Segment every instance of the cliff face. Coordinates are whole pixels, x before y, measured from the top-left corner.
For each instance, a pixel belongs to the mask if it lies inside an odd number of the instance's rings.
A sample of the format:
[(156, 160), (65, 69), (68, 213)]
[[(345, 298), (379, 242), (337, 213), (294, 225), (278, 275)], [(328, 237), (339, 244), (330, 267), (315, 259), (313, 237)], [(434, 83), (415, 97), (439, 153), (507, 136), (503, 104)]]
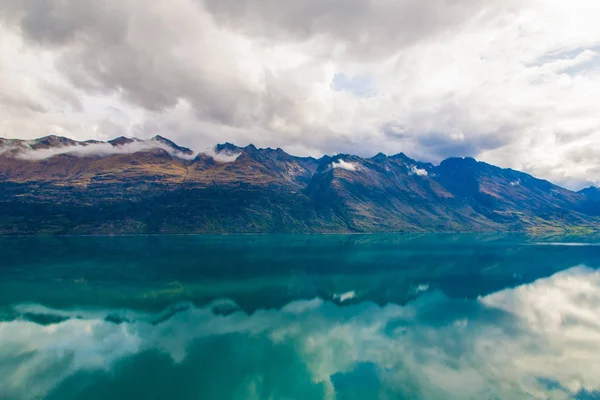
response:
[(279, 149), (259, 149), (252, 145), (243, 148), (227, 143), (219, 145), (209, 152), (197, 154), (161, 136), (146, 140), (119, 138), (106, 142), (91, 141), (81, 142), (54, 136), (32, 140), (0, 139), (0, 234), (93, 234), (184, 233), (307, 232), (455, 231), (507, 231), (568, 229), (572, 230), (595, 229), (600, 226), (598, 203), (593, 190), (576, 193), (518, 171), (503, 169), (468, 158), (449, 158), (438, 166), (413, 160), (402, 153), (391, 157), (381, 153), (369, 159), (348, 155), (325, 156), (320, 159), (295, 157)]

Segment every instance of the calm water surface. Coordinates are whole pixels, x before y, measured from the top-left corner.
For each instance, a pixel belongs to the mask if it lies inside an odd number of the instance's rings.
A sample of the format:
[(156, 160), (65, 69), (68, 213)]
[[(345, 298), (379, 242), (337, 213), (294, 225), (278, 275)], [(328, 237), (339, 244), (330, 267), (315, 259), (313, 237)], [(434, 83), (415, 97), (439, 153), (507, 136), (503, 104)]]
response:
[(512, 235), (282, 235), (261, 236), (160, 236), (134, 237), (0, 238), (0, 399), (410, 399), (600, 399), (600, 238), (535, 238)]

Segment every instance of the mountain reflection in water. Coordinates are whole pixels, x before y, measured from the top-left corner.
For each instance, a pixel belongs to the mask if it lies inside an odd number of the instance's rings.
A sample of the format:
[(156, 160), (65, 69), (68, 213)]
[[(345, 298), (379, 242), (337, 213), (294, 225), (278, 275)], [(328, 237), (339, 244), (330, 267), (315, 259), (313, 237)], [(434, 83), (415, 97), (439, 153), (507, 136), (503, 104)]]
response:
[(0, 398), (109, 398), (312, 399), (600, 399), (600, 365), (597, 361), (600, 342), (600, 249), (595, 238), (448, 234), (444, 235), (349, 235), (181, 236), (18, 238), (0, 239), (3, 260), (0, 275)]

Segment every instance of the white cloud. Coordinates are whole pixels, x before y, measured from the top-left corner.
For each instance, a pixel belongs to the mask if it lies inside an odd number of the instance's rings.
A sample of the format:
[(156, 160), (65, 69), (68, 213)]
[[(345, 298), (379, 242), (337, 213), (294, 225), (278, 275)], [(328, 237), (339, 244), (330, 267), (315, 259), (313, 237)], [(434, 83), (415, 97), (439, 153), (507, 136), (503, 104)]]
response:
[(340, 301), (340, 303), (349, 300), (356, 298), (356, 292), (354, 291), (349, 291), (342, 293), (333, 295), (333, 298)]
[(409, 175), (426, 176), (428, 176), (428, 174), (427, 170), (419, 168), (415, 165), (414, 165), (409, 168)]
[(34, 149), (28, 146), (31, 142), (18, 147), (5, 146), (0, 149), (0, 153), (8, 153), (17, 158), (27, 160), (41, 160), (62, 154), (69, 154), (81, 157), (103, 157), (116, 154), (129, 154), (137, 152), (148, 151), (156, 149), (161, 149), (176, 157), (184, 159), (193, 159), (195, 155), (185, 154), (163, 143), (153, 140), (141, 140), (114, 146), (109, 143), (93, 143), (84, 145), (80, 144), (69, 146), (57, 147), (53, 147), (45, 149)]
[(227, 163), (234, 162), (241, 154), (241, 152), (221, 151), (217, 152), (214, 147), (206, 150), (203, 153), (213, 158), (216, 162)]
[[(600, 162), (596, 143), (600, 143), (600, 112), (596, 99), (600, 86), (600, 28), (594, 16), (600, 14), (600, 3), (590, 0), (575, 0), (568, 3), (557, 0), (434, 2), (353, 0), (349, 3), (307, 1), (271, 2), (249, 0), (244, 8), (231, 1), (157, 1), (150, 8), (139, 0), (98, 2), (82, 7), (80, 2), (7, 0), (0, 9), (0, 108), (0, 136), (31, 138), (53, 133), (80, 139), (108, 139), (119, 135), (146, 137), (161, 134), (192, 148), (206, 148), (222, 141), (292, 149), (314, 154), (356, 153), (364, 156), (381, 151), (392, 154), (402, 151), (414, 158), (436, 162), (447, 156), (471, 156), (503, 166), (521, 169), (575, 188), (600, 179)], [(347, 76), (346, 90), (339, 90), (339, 76)]]
[(360, 167), (357, 163), (351, 162), (346, 161), (342, 159), (339, 159), (339, 160), (332, 162), (331, 166), (335, 169), (335, 168), (339, 168), (350, 171), (355, 171), (359, 169), (360, 169)]

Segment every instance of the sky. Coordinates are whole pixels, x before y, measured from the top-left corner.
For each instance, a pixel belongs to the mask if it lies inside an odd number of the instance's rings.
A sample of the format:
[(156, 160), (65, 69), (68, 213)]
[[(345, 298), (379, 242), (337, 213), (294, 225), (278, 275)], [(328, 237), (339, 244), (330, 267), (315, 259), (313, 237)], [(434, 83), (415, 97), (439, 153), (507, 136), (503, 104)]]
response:
[(105, 140), (120, 136), (147, 138), (159, 134), (191, 148), (201, 149), (226, 141), (241, 145), (280, 147), (295, 155), (350, 153), (365, 156), (403, 152), (416, 159), (437, 163), (448, 156), (469, 156), (498, 165), (518, 169), (573, 189), (600, 183), (600, 4), (595, 0), (219, 0), (1, 0), (0, 5), (0, 138), (33, 138), (54, 134), (81, 140)]

